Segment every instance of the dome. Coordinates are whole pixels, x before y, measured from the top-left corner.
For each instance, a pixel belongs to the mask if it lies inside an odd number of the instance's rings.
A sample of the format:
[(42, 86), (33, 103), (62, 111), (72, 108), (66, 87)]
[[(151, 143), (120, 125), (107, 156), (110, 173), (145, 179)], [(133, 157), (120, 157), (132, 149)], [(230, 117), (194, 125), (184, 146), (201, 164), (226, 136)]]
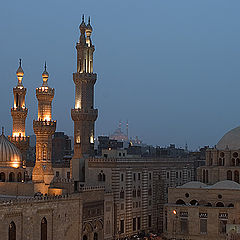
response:
[(21, 160), (22, 158), (20, 150), (4, 136), (3, 132), (0, 137), (0, 166), (9, 167), (14, 167), (16, 168), (21, 166)]
[(222, 181), (218, 182), (213, 185), (208, 187), (210, 189), (236, 189), (240, 190), (240, 184), (237, 183), (233, 181), (227, 180)]
[(181, 186), (176, 187), (178, 188), (203, 188), (207, 186), (207, 185), (201, 182), (197, 181), (193, 181), (186, 183)]
[(231, 150), (236, 150), (240, 149), (240, 126), (231, 130), (224, 135), (216, 145), (217, 149), (222, 150), (226, 149), (227, 148)]

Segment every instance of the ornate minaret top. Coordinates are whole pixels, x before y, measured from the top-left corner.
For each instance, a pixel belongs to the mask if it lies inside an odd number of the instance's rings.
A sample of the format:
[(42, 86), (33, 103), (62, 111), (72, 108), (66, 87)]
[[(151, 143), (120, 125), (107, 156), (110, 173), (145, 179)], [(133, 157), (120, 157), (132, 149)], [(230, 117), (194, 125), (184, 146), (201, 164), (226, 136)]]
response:
[(26, 120), (28, 110), (25, 105), (25, 102), (26, 88), (23, 87), (22, 81), (24, 74), (24, 72), (22, 68), (22, 62), (20, 58), (19, 63), (19, 68), (18, 68), (16, 73), (18, 80), (17, 86), (14, 89), (13, 87), (14, 100), (14, 104), (12, 110), (11, 108), (11, 113), (13, 120), (13, 132), (12, 136), (15, 137), (20, 137), (18, 136), (25, 137), (25, 118)]
[(22, 68), (22, 62), (20, 58), (19, 62), (19, 66), (16, 72), (17, 77), (18, 81), (17, 86), (13, 88), (14, 101), (13, 106), (11, 109), (11, 114), (13, 121), (12, 135), (8, 137), (10, 141), (16, 145), (21, 152), (22, 154), (23, 164), (25, 165), (26, 160), (27, 156), (27, 151), (29, 147), (29, 137), (26, 136), (25, 129), (25, 121), (27, 116), (28, 110), (25, 105), (25, 102), (26, 88), (23, 87), (22, 81), (24, 74), (24, 72)]
[(51, 121), (52, 117), (52, 101), (54, 97), (54, 88), (50, 88), (48, 85), (48, 79), (49, 75), (47, 71), (46, 61), (45, 63), (44, 70), (42, 74), (42, 77), (43, 81), (42, 86), (36, 89), (36, 94), (38, 101), (38, 120), (49, 121)]
[(18, 68), (16, 73), (18, 80), (18, 84), (17, 85), (18, 87), (22, 87), (23, 85), (22, 86), (22, 81), (24, 73), (23, 68), (22, 70), (21, 64), (22, 60), (20, 58), (19, 60), (19, 68)]
[(94, 127), (98, 114), (98, 110), (94, 108), (94, 86), (97, 78), (97, 74), (93, 72), (93, 54), (95, 49), (92, 43), (91, 39), (91, 35), (93, 30), (89, 18), (87, 26), (84, 21), (84, 15), (82, 21), (79, 27), (80, 31), (80, 37), (79, 41), (76, 45), (77, 53), (77, 72), (73, 73), (73, 80), (75, 84), (75, 107), (71, 111), (71, 115), (74, 122), (74, 155), (72, 163), (73, 178), (77, 181), (83, 181), (84, 177), (83, 176), (84, 163), (79, 160), (84, 156), (94, 155)]
[[(42, 74), (43, 81), (42, 86), (36, 89), (36, 96), (38, 100), (38, 120), (33, 120), (33, 129), (36, 136), (36, 160), (32, 175), (32, 180), (36, 183), (43, 183), (49, 185), (52, 180), (54, 175), (52, 167), (51, 159), (52, 149), (52, 136), (56, 129), (56, 121), (52, 121), (52, 101), (54, 97), (54, 89), (48, 86), (48, 79), (49, 75), (47, 71), (46, 62), (45, 65), (44, 70)], [(40, 188), (40, 184), (38, 189), (36, 186), (35, 191), (45, 193), (44, 188)]]

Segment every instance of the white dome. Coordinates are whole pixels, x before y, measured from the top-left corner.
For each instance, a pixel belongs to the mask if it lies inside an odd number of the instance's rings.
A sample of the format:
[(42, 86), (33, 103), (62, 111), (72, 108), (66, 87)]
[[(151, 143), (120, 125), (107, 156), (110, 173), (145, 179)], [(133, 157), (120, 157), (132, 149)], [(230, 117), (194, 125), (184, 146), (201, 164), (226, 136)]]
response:
[(22, 158), (20, 150), (4, 136), (4, 134), (3, 133), (0, 137), (0, 165), (8, 167), (9, 166), (16, 167), (20, 167)]
[(222, 150), (226, 149), (227, 148), (231, 150), (236, 150), (240, 149), (240, 126), (231, 130), (224, 135), (217, 144), (217, 149)]
[(186, 183), (181, 186), (176, 187), (178, 188), (203, 188), (207, 186), (207, 185), (201, 182), (197, 181), (193, 181)]
[(224, 181), (217, 182), (217, 183), (213, 185), (208, 187), (210, 189), (236, 189), (240, 190), (240, 184), (237, 183), (233, 181), (228, 180), (224, 180)]

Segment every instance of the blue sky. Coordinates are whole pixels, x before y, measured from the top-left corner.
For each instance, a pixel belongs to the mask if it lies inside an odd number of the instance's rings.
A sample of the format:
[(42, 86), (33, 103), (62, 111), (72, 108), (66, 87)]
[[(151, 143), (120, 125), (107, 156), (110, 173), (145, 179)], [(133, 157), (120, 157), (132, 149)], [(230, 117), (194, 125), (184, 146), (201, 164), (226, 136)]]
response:
[(96, 48), (94, 63), (94, 70), (98, 75), (95, 91), (95, 105), (99, 110), (99, 116), (95, 126), (97, 135), (108, 134), (115, 130), (119, 120), (129, 121), (129, 132), (131, 136), (138, 136), (147, 143), (155, 145), (167, 145), (171, 142), (183, 147), (186, 141), (192, 150), (204, 145), (214, 145), (226, 131), (239, 125), (240, 119), (239, 103), (240, 75), (240, 0), (155, 0), (151, 1), (135, 0), (122, 1), (108, 0), (68, 1), (56, 0), (46, 1), (15, 0), (1, 2), (0, 27), (0, 67), (1, 77), (0, 100), (0, 124), (5, 126), (7, 134), (11, 133), (12, 125), (10, 111), (13, 101), (12, 89), (17, 82), (15, 73), (18, 67), (18, 59), (22, 58), (25, 75), (22, 83), (28, 89), (26, 101), (29, 112), (27, 120), (27, 134), (33, 134), (32, 120), (37, 118), (37, 103), (34, 89), (42, 84), (41, 76), (45, 59), (47, 61), (50, 86), (55, 88), (56, 94), (53, 103), (53, 118), (57, 120), (57, 129), (73, 136), (73, 125), (70, 115), (70, 110), (74, 105), (74, 86), (71, 74), (76, 71), (76, 54), (75, 45), (79, 37), (79, 25), (81, 21), (81, 15), (91, 16), (94, 30), (92, 38)]

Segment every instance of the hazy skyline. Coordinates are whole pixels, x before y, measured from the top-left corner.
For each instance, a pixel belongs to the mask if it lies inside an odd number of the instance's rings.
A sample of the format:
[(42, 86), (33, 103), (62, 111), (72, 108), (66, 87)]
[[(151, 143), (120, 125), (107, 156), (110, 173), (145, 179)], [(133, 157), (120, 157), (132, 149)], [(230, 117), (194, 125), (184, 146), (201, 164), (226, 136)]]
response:
[(11, 134), (12, 122), (10, 110), (13, 104), (12, 88), (17, 85), (16, 71), (18, 67), (19, 58), (22, 58), (24, 72), (23, 85), (27, 88), (26, 103), (29, 110), (26, 125), (27, 135), (33, 134), (32, 120), (37, 118), (37, 101), (35, 95), (35, 88), (41, 85), (44, 62), (47, 61), (49, 75), (49, 86), (54, 87), (56, 92), (53, 104), (53, 119), (57, 121), (57, 131), (64, 131), (69, 135), (73, 135), (73, 124), (69, 111), (74, 105), (74, 86), (71, 74), (76, 71), (76, 43), (80, 35), (78, 27), (81, 21), (81, 15), (90, 16), (93, 28), (92, 41), (96, 48), (94, 63), (94, 70), (98, 75), (95, 91), (95, 107), (99, 109), (99, 116), (96, 123), (96, 135), (108, 134), (114, 131), (120, 121), (129, 121), (129, 136), (139, 136), (146, 143), (163, 146), (172, 143), (182, 147), (187, 142), (191, 149), (206, 145), (213, 146), (229, 130), (240, 125), (239, 101), (240, 75), (240, 19), (239, 14), (240, 2), (236, 0), (228, 1), (223, 0), (141, 1), (60, 1), (24, 1), (15, 1), (1, 3), (0, 28), (0, 62), (1, 78), (0, 99), (1, 103), (0, 114), (0, 124), (5, 127), (6, 134)]

